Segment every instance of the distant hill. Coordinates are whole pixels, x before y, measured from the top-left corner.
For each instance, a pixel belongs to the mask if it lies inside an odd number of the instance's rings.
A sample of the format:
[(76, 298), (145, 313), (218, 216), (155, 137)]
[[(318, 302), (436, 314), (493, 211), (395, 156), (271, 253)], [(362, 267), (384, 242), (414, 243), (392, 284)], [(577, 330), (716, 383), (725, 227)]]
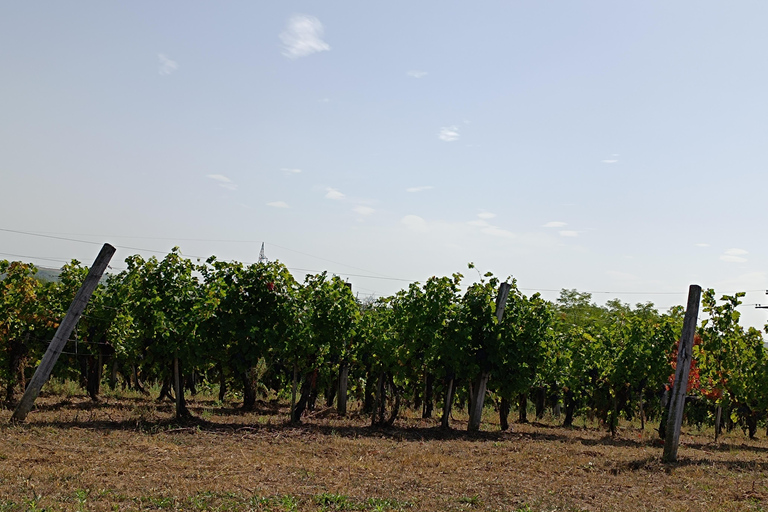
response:
[[(41, 281), (46, 282), (57, 282), (61, 273), (61, 269), (37, 266), (37, 273), (35, 274), (35, 278)], [(105, 273), (102, 277), (101, 282), (105, 281), (109, 273)], [(0, 281), (6, 276), (4, 274), (0, 274)]]
[(37, 267), (37, 272), (35, 277), (41, 281), (54, 282), (58, 281), (61, 269), (50, 268), (44, 267)]

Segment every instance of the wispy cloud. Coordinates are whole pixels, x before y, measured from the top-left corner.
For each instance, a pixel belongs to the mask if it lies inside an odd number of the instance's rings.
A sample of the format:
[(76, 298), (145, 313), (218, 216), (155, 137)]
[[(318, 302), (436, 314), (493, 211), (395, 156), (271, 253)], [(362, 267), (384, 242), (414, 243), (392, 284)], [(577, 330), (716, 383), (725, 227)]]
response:
[(741, 263), (747, 262), (747, 260), (744, 256), (749, 253), (746, 250), (738, 248), (732, 248), (727, 250), (726, 250), (724, 254), (720, 256), (720, 260), (728, 262)]
[(459, 134), (459, 130), (458, 126), (452, 125), (454, 126), (443, 127), (441, 128), (437, 138), (446, 142), (450, 142), (458, 140), (460, 136)]
[(482, 229), (481, 230), (482, 233), (487, 234), (493, 236), (507, 238), (513, 238), (516, 236), (513, 232), (494, 226), (489, 226)]
[(326, 189), (326, 193), (325, 197), (329, 199), (336, 200), (340, 200), (344, 198), (345, 194), (342, 193), (336, 189), (335, 189), (331, 187), (327, 187)]
[(375, 209), (367, 206), (363, 206), (361, 205), (353, 208), (353, 211), (359, 214), (364, 216), (368, 216), (372, 215), (375, 211)]
[(435, 187), (431, 186), (420, 186), (416, 187), (411, 187), (406, 189), (406, 192), (411, 193), (416, 193), (424, 191), (433, 189)]
[(233, 183), (231, 179), (223, 175), (217, 174), (209, 174), (211, 175), (206, 175), (206, 177), (215, 181), (223, 188), (230, 190), (237, 190), (237, 184)]
[(706, 243), (696, 243), (698, 244), (694, 244), (698, 247), (710, 247), (710, 244)]
[(567, 223), (560, 221), (550, 221), (542, 226), (542, 227), (549, 228), (558, 228), (563, 227), (567, 225)]
[(286, 202), (282, 201), (273, 201), (275, 202), (271, 202), (267, 203), (268, 206), (278, 208), (289, 208), (289, 206)]
[(616, 157), (620, 156), (618, 154), (614, 154), (610, 157), (601, 161), (602, 163), (609, 164), (613, 164), (619, 162), (619, 161)]
[(407, 72), (407, 76), (418, 79), (422, 78), (428, 74), (426, 71), (412, 70), (411, 70)]
[(302, 172), (302, 170), (301, 169), (293, 168), (280, 168), (281, 172), (288, 174), (298, 174)]
[(427, 223), (423, 218), (415, 215), (406, 215), (401, 219), (401, 223), (406, 226), (409, 230), (421, 233), (428, 231)]
[(169, 58), (164, 54), (158, 54), (158, 73), (161, 75), (166, 76), (171, 74), (178, 70), (179, 66), (177, 62)]
[(563, 231), (559, 231), (560, 236), (567, 237), (578, 237), (579, 233), (578, 231), (568, 230), (561, 230)]
[(488, 211), (484, 211), (477, 214), (478, 219), (467, 222), (466, 225), (482, 228), (479, 231), (484, 234), (497, 237), (509, 238), (513, 238), (517, 236), (516, 234), (508, 230), (498, 227), (487, 221), (496, 217), (496, 214)]
[(288, 20), (285, 30), (279, 36), (284, 46), (282, 54), (286, 57), (293, 59), (307, 56), (319, 52), (328, 51), (332, 48), (322, 39), (324, 31), (322, 23), (316, 17), (308, 15), (295, 15)]

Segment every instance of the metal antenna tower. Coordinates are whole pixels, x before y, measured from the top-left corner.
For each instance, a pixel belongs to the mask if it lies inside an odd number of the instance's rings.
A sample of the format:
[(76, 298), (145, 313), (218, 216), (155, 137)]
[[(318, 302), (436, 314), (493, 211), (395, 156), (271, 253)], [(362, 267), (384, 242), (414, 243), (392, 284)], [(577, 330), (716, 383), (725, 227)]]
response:
[(261, 249), (259, 254), (258, 263), (267, 263), (268, 261), (267, 257), (265, 255), (265, 246), (264, 242), (262, 242)]

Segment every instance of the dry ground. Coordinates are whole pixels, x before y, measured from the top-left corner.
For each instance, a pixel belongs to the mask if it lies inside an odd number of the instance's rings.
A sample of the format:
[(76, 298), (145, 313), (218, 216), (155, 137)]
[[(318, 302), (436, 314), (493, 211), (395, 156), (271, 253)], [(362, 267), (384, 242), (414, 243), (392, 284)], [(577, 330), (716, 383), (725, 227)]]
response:
[(768, 510), (768, 441), (750, 441), (739, 431), (726, 435), (715, 445), (710, 434), (684, 429), (679, 464), (665, 465), (660, 462), (661, 448), (654, 431), (627, 426), (614, 439), (596, 427), (565, 429), (545, 423), (514, 425), (511, 432), (501, 433), (490, 409), (481, 433), (468, 436), (459, 417), (452, 432), (440, 432), (436, 422), (406, 417), (391, 429), (371, 429), (364, 418), (340, 419), (330, 410), (316, 414), (297, 427), (286, 425), (287, 409), (264, 403), (249, 415), (200, 399), (189, 404), (197, 419), (181, 424), (172, 421), (172, 405), (135, 398), (106, 398), (95, 405), (82, 396), (43, 396), (24, 426), (8, 426), (11, 410), (0, 410), (0, 511), (33, 510), (405, 510), (422, 511), (471, 510), (537, 511), (542, 510)]

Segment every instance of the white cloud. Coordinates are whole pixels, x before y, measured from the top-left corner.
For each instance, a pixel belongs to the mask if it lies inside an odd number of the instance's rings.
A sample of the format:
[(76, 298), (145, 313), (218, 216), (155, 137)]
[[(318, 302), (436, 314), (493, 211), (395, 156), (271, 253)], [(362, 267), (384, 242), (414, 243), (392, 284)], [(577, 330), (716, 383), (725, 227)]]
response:
[(228, 190), (237, 190), (237, 184), (233, 183), (231, 179), (223, 175), (217, 174), (213, 174), (205, 176), (217, 182), (219, 186)]
[(412, 70), (407, 72), (407, 76), (418, 79), (422, 78), (428, 74), (428, 73), (424, 71)]
[(567, 237), (578, 237), (578, 231), (568, 230), (562, 230), (564, 231), (559, 231), (560, 236)]
[(273, 201), (275, 202), (271, 202), (267, 203), (267, 205), (272, 207), (279, 208), (289, 208), (289, 205), (283, 201)]
[(291, 168), (281, 168), (280, 170), (285, 173), (288, 174), (298, 174), (302, 172), (302, 170), (301, 169)]
[(606, 159), (601, 161), (601, 162), (607, 164), (613, 164), (618, 162), (620, 160), (616, 159)]
[(446, 142), (450, 142), (455, 141), (459, 139), (459, 128), (455, 125), (453, 126), (443, 127), (441, 128), (438, 136), (440, 140), (442, 140)]
[(696, 243), (698, 244), (694, 244), (698, 247), (710, 247), (710, 244), (706, 243)]
[(158, 54), (158, 73), (161, 75), (166, 76), (171, 74), (178, 70), (179, 66), (178, 63), (172, 60), (163, 54)]
[(310, 55), (316, 53), (330, 50), (331, 48), (322, 38), (324, 32), (322, 23), (318, 19), (313, 16), (305, 15), (295, 15), (289, 19), (285, 29), (279, 36), (284, 46), (282, 54), (289, 58), (294, 59)]
[(420, 186), (418, 187), (414, 187), (408, 188), (407, 187), (406, 192), (411, 193), (415, 193), (433, 189), (435, 187), (431, 186)]
[(513, 238), (517, 235), (509, 231), (495, 226), (489, 226), (482, 229), (481, 232), (489, 235), (494, 236), (508, 238)]
[(738, 248), (731, 248), (726, 250), (724, 254), (720, 256), (720, 260), (728, 262), (737, 263), (744, 263), (748, 260), (742, 256), (748, 254), (748, 251)]
[(496, 214), (489, 212), (482, 212), (477, 215), (480, 219), (491, 219), (496, 217)]
[(426, 221), (422, 218), (418, 216), (414, 215), (407, 215), (401, 219), (401, 223), (411, 230), (419, 233), (423, 233), (428, 231), (427, 225)]
[(326, 193), (325, 197), (329, 199), (336, 200), (340, 200), (344, 198), (345, 194), (341, 193), (341, 192), (331, 187), (327, 187), (326, 189)]
[(543, 225), (542, 227), (549, 228), (556, 228), (563, 227), (567, 225), (567, 223), (560, 221), (552, 221)]
[(352, 210), (361, 215), (366, 216), (372, 215), (375, 211), (376, 210), (370, 207), (360, 205), (353, 208), (354, 209)]

